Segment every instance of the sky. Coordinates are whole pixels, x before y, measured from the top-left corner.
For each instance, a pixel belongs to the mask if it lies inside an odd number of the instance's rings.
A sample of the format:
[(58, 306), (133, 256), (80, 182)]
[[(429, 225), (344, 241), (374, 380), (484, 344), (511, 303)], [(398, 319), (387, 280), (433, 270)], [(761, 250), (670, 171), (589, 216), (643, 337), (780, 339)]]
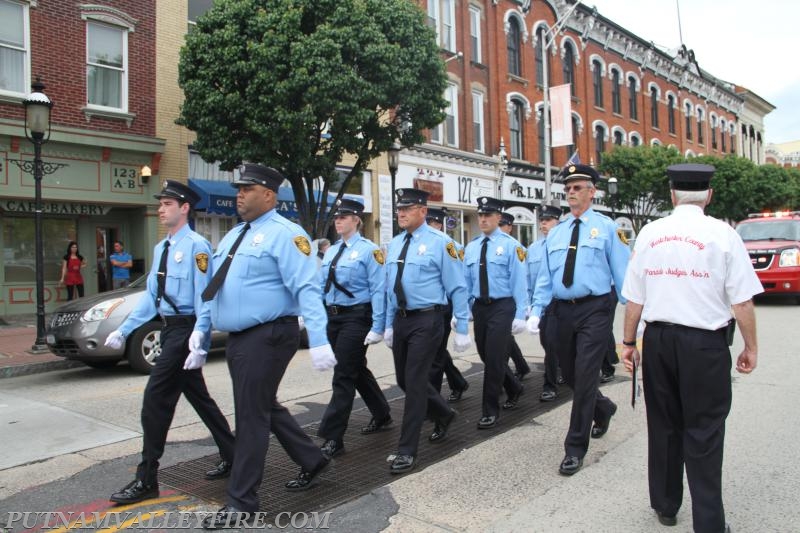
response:
[(679, 7), (683, 44), (694, 51), (696, 59), (701, 68), (716, 77), (748, 89), (776, 107), (765, 119), (765, 143), (779, 143), (800, 140), (800, 69), (797, 64), (800, 47), (800, 2), (793, 0), (582, 0), (585, 5), (596, 7), (599, 14), (613, 21), (646, 41), (652, 41), (661, 48), (676, 49), (681, 43), (678, 20)]

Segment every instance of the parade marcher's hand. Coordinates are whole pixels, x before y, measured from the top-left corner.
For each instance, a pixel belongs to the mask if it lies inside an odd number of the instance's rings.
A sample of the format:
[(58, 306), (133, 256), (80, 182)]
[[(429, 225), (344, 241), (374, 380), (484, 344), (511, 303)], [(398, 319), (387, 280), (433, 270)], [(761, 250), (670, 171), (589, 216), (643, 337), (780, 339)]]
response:
[(207, 358), (207, 351), (200, 349), (194, 350), (193, 348), (190, 352), (183, 366), (184, 370), (193, 370), (201, 368), (205, 365)]
[(188, 341), (188, 347), (191, 352), (197, 352), (202, 350), (205, 337), (204, 332), (196, 330), (194, 330), (191, 334)]
[(455, 336), (453, 346), (455, 352), (463, 352), (468, 349), (472, 345), (472, 341), (469, 335), (467, 334), (456, 333)]
[(391, 328), (387, 328), (384, 332), (383, 338), (384, 342), (390, 349), (392, 348), (393, 338), (393, 329)]
[(364, 345), (379, 344), (383, 339), (383, 335), (370, 331), (367, 335), (364, 340)]
[(757, 352), (745, 348), (737, 358), (736, 369), (739, 373), (749, 374), (757, 367)]
[(457, 326), (457, 319), (454, 315), (451, 319), (450, 324), (451, 330), (455, 330)]
[(645, 322), (641, 320), (640, 320), (637, 326), (636, 337), (639, 338), (643, 337), (645, 326)]
[(539, 334), (539, 329), (540, 317), (533, 315), (528, 318), (526, 325), (527, 329), (530, 334), (535, 335)]
[(305, 327), (304, 320), (302, 316), (298, 316), (298, 320), (299, 330), (301, 331), (306, 328)]
[(641, 356), (636, 346), (627, 346), (623, 345), (621, 352), (621, 358), (624, 365), (627, 371), (632, 373), (634, 368), (634, 360), (637, 367), (639, 367), (641, 360)]
[(123, 334), (118, 330), (113, 330), (108, 336), (104, 344), (104, 345), (113, 349), (121, 349), (125, 342), (125, 338)]
[(325, 345), (314, 347), (310, 349), (310, 353), (312, 361), (313, 368), (320, 371), (324, 371), (333, 368), (336, 364), (336, 359), (330, 344), (325, 344)]
[(522, 319), (514, 319), (511, 326), (511, 331), (512, 335), (516, 335), (521, 333), (525, 331), (526, 327), (526, 321)]

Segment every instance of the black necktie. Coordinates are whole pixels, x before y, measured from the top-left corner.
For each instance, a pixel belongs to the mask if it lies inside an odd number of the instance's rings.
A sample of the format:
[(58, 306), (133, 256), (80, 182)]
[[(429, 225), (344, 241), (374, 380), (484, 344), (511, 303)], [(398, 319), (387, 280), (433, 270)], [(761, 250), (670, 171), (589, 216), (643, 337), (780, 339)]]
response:
[(331, 285), (336, 283), (335, 276), (335, 270), (339, 260), (344, 252), (346, 248), (345, 242), (342, 242), (340, 249), (334, 257), (330, 265), (329, 269), (328, 274), (324, 288), (324, 294), (326, 294), (330, 291)]
[(573, 284), (573, 280), (575, 267), (578, 243), (580, 219), (575, 218), (569, 247), (567, 255), (562, 280), (563, 285), (568, 288)]
[(225, 260), (218, 271), (215, 274), (201, 295), (203, 301), (206, 302), (212, 299), (218, 291), (224, 281), (235, 253), (242, 241), (246, 232), (249, 230), (250, 226), (249, 221), (241, 230), (239, 235), (230, 250)]
[(405, 260), (412, 236), (412, 233), (407, 233), (405, 237), (405, 242), (398, 258), (398, 265), (394, 286), (394, 290), (397, 300), (399, 309), (405, 309), (407, 304), (405, 294), (402, 285), (401, 280), (405, 264)]
[(487, 255), (487, 247), (489, 240), (488, 236), (483, 238), (480, 255), (479, 272), (480, 299), (487, 302), (489, 298), (489, 286), (486, 253)]
[(170, 241), (168, 238), (164, 243), (164, 244), (157, 273), (157, 285), (156, 308), (157, 310), (159, 308), (162, 298), (164, 297), (165, 291), (167, 268), (167, 263), (170, 245)]

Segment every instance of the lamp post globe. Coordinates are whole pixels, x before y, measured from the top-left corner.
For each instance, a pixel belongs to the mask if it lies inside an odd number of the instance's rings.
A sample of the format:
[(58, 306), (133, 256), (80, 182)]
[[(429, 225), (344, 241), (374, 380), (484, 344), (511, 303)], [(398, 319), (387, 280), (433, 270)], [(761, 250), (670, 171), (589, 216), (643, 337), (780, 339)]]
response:
[(391, 179), (391, 198), (392, 220), (392, 236), (396, 235), (398, 231), (396, 219), (396, 196), (395, 192), (396, 188), (396, 176), (399, 166), (400, 150), (401, 152), (402, 146), (395, 140), (387, 151), (388, 166), (389, 168)]
[(614, 208), (615, 198), (618, 192), (618, 181), (616, 177), (609, 177), (607, 185), (607, 190), (610, 197), (609, 200), (609, 205), (611, 209), (611, 216), (613, 220), (615, 217), (615, 212)]

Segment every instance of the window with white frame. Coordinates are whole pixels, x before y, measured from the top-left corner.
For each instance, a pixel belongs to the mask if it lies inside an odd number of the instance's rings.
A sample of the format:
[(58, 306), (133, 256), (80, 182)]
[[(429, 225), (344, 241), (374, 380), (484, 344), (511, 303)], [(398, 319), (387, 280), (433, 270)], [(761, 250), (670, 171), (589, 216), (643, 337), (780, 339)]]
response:
[(473, 91), (472, 96), (472, 109), (473, 131), (473, 135), (474, 151), (484, 153), (484, 97), (483, 93), (477, 91)]
[(453, 84), (449, 83), (444, 95), (445, 100), (449, 103), (445, 109), (446, 118), (443, 122), (431, 130), (431, 141), (437, 143), (446, 142), (447, 145), (454, 146), (458, 146), (458, 115), (457, 86)]
[(523, 148), (523, 118), (524, 116), (523, 103), (516, 99), (512, 99), (511, 104), (509, 120), (510, 138), (510, 157), (517, 159), (523, 159), (524, 155)]
[(95, 106), (127, 111), (127, 38), (128, 29), (92, 21), (87, 21), (87, 102), (89, 106)]
[(436, 29), (439, 46), (447, 50), (455, 52), (456, 35), (455, 20), (455, 0), (428, 0), (428, 15), (430, 24)]
[(0, 42), (0, 91), (10, 93), (25, 94), (29, 85), (29, 30), (28, 5), (6, 0), (0, 0)]
[(481, 10), (475, 6), (470, 6), (469, 10), (470, 24), (471, 57), (473, 62), (478, 64), (482, 62), (481, 39)]

